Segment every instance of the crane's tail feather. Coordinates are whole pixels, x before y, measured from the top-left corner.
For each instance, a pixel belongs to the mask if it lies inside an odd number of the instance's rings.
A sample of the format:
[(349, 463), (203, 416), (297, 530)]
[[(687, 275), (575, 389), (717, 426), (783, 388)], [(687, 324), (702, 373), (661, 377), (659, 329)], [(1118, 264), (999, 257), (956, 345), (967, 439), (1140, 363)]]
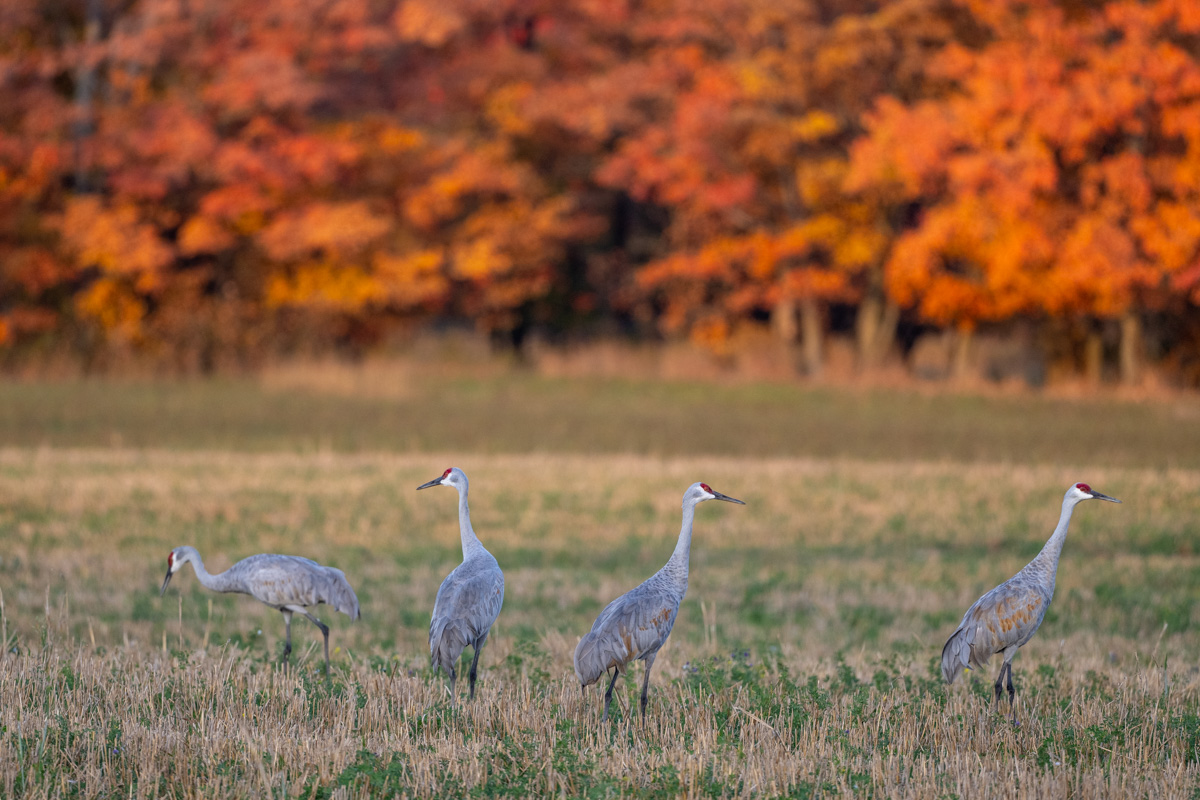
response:
[(941, 670), (943, 677), (947, 683), (952, 684), (963, 670), (971, 668), (972, 650), (965, 627), (960, 627), (949, 638), (943, 648), (941, 660)]
[(474, 642), (475, 638), (466, 622), (460, 619), (451, 619), (435, 623), (430, 629), (430, 645), (432, 662), (435, 669), (440, 666), (448, 674), (452, 674), (452, 669), (466, 647)]

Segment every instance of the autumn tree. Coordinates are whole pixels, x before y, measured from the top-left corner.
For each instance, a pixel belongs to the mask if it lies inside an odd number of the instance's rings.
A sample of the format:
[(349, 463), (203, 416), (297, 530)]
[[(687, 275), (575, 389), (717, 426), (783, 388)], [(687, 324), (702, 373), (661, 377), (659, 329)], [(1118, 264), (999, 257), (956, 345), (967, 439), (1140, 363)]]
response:
[[(184, 349), (191, 364), (210, 365), (215, 351), (254, 352), (270, 337), (302, 338), (315, 329), (336, 337), (374, 337), (392, 321), (459, 312), (488, 330), (513, 328), (521, 307), (547, 294), (570, 227), (570, 200), (546, 187), (502, 123), (502, 95), (528, 68), (501, 10), (470, 5), (373, 4), (360, 0), (184, 4), (168, 0), (102, 5), (90, 10), (50, 36), (58, 9), (19, 4), (5, 9), (16, 30), (4, 44), (7, 104), (2, 151), (9, 179), (0, 184), (10, 208), (0, 242), (12, 252), (5, 262), (5, 336), (74, 318), (114, 342), (149, 350)], [(47, 289), (72, 282), (66, 297)]]
[[(955, 42), (937, 57), (933, 67), (949, 87), (944, 94), (906, 104), (892, 98), (880, 99), (868, 120), (868, 137), (856, 144), (852, 187), (919, 207), (915, 226), (901, 232), (888, 260), (888, 287), (897, 299), (931, 321), (969, 332), (977, 323), (1022, 315), (1122, 320), (1122, 379), (1136, 380), (1141, 314), (1178, 302), (1178, 288), (1191, 287), (1198, 250), (1196, 171), (1200, 75), (1193, 45), (1200, 21), (1200, 4), (1183, 0), (1150, 3), (1112, 2), (1097, 6), (1008, 0), (1000, 3), (963, 2), (987, 34), (977, 49)], [(1098, 336), (1090, 343), (1089, 372), (1098, 373)]]
[[(65, 28), (73, 38), (82, 38), (86, 22), (82, 14), (63, 15), (56, 31), (47, 22), (67, 8), (25, 0), (15, 0), (0, 7), (0, 125), (0, 347), (44, 334), (62, 324), (58, 310), (70, 300), (68, 285), (77, 278), (73, 265), (58, 254), (52, 229), (46, 224), (45, 217), (59, 208), (62, 183), (69, 178), (73, 161), (70, 126), (62, 123), (72, 118), (72, 96), (56, 90), (45, 80), (45, 73), (61, 70), (61, 37)], [(86, 119), (76, 116), (81, 126)]]
[[(1121, 329), (1123, 375), (1134, 380), (1142, 326), (1149, 315), (1193, 309), (1200, 298), (1196, 60), (1198, 0), (1089, 4), (1024, 0), (715, 0), (589, 0), (579, 3), (455, 0), (217, 0), (200, 4), (163, 0), (11, 0), (0, 11), (0, 343), (7, 351), (50, 336), (94, 357), (128, 349), (189, 370), (246, 362), (308, 343), (365, 348), (394, 328), (454, 316), (514, 342), (531, 327), (604, 314), (722, 350), (737, 325), (770, 319), (788, 341), (800, 333), (806, 372), (819, 374), (829, 306), (854, 309), (860, 365), (872, 366), (892, 343), (899, 312), (960, 331), (964, 348), (974, 327), (1021, 317)], [(1095, 334), (1086, 361), (1098, 365)]]
[(737, 321), (770, 315), (785, 333), (796, 328), (790, 320), (799, 308), (808, 370), (815, 374), (821, 367), (822, 307), (832, 301), (864, 302), (862, 349), (864, 363), (872, 363), (891, 332), (881, 321), (896, 314), (885, 310), (880, 271), (885, 240), (874, 206), (841, 191), (848, 142), (857, 134), (860, 115), (873, 95), (886, 88), (919, 85), (926, 53), (948, 39), (954, 30), (949, 5), (921, 0), (875, 4), (726, 0), (717, 4), (676, 1), (647, 4), (600, 3), (575, 7), (569, 20), (553, 13), (548, 35), (571, 67), (563, 78), (526, 97), (520, 109), (537, 125), (555, 128), (593, 160), (596, 183), (634, 202), (636, 213), (664, 220), (650, 247), (627, 246), (627, 263), (638, 270), (626, 298), (667, 333), (683, 332), (719, 350)]

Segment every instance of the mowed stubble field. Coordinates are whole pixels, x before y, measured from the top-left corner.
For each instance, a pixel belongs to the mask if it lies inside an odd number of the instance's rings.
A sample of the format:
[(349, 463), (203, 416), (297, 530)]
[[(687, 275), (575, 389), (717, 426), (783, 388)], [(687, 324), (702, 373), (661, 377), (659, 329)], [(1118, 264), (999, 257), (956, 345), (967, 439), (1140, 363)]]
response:
[[(428, 375), (404, 389), (347, 396), (322, 385), (72, 383), (0, 386), (0, 562), (4, 654), (0, 662), (0, 794), (7, 797), (743, 796), (1010, 797), (1193, 797), (1200, 786), (1200, 515), (1200, 452), (1190, 406), (816, 393), (780, 387), (631, 386), (591, 385), (506, 375), (463, 383)], [(674, 632), (655, 665), (646, 724), (634, 715), (641, 665), (622, 681), (610, 724), (599, 723), (602, 686), (581, 695), (571, 670), (572, 648), (606, 602), (661, 567), (675, 545), (682, 491), (696, 479), (747, 502), (745, 507), (710, 502), (698, 507), (690, 588)], [(994, 670), (946, 689), (935, 671), (941, 645), (971, 600), (1024, 565), (1050, 535), (1066, 485), (1084, 479), (1124, 504), (1083, 503), (1076, 511), (1047, 622), (1014, 662), (1020, 726), (989, 710)], [(414, 488), (454, 464), (469, 473), (474, 527), (507, 573), (506, 604), (483, 655), (477, 699), (450, 708), (443, 676), (428, 669), (427, 624), (438, 582), (460, 559), (453, 490)], [(257, 551), (298, 553), (343, 568), (358, 592), (364, 617), (356, 624), (321, 607), (335, 649), (331, 680), (320, 677), (320, 635), (303, 619), (294, 626), (296, 670), (281, 673), (282, 616), (243, 596), (209, 594), (186, 567), (159, 598), (167, 552), (180, 543), (198, 546), (213, 572)], [(448, 395), (455, 412), (442, 449), (423, 439), (443, 430)], [(662, 435), (667, 426), (694, 439), (674, 445)], [(406, 423), (414, 436), (399, 443), (388, 433)], [(595, 429), (621, 431), (628, 439), (609, 443)], [(1036, 453), (1023, 462), (1005, 447)]]

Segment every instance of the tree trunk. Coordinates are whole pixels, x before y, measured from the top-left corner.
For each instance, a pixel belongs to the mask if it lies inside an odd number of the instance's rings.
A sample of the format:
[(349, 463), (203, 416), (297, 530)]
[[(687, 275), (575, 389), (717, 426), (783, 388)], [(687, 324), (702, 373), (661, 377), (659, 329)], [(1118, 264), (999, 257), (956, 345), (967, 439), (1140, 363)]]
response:
[(963, 382), (969, 378), (971, 349), (973, 341), (973, 328), (959, 327), (956, 332), (954, 347), (952, 367), (952, 378), (957, 382)]
[(90, 159), (86, 153), (87, 141), (94, 132), (94, 116), (93, 105), (97, 79), (97, 71), (93, 58), (95, 48), (100, 38), (102, 5), (100, 0), (88, 0), (87, 5), (83, 54), (75, 71), (75, 92), (73, 100), (75, 107), (75, 120), (72, 127), (74, 158), (74, 181), (76, 191), (85, 192), (90, 189)]
[(805, 370), (808, 376), (813, 378), (820, 377), (823, 365), (823, 324), (821, 310), (815, 299), (807, 298), (800, 302), (800, 311), (802, 342)]
[(1084, 347), (1084, 372), (1086, 381), (1093, 386), (1099, 386), (1102, 380), (1103, 364), (1103, 340), (1100, 332), (1096, 330), (1090, 330), (1086, 337)]
[(868, 292), (858, 307), (856, 321), (856, 336), (858, 353), (860, 364), (864, 367), (868, 367), (878, 333), (879, 324), (881, 313), (881, 300), (876, 296)]
[(772, 310), (770, 323), (773, 334), (782, 343), (789, 346), (795, 343), (798, 333), (796, 319), (796, 310), (795, 301), (789, 297), (778, 301)]
[(1139, 316), (1134, 311), (1130, 310), (1121, 318), (1120, 359), (1120, 375), (1121, 383), (1126, 386), (1134, 386), (1139, 382), (1141, 362), (1142, 346), (1141, 321)]
[(899, 319), (899, 307), (889, 300), (874, 292), (869, 292), (860, 305), (856, 319), (856, 339), (860, 369), (864, 371), (869, 371), (879, 366), (895, 338), (895, 334)]
[(890, 299), (886, 299), (884, 305), (881, 320), (873, 346), (872, 355), (872, 366), (880, 366), (895, 341), (900, 315), (900, 307)]

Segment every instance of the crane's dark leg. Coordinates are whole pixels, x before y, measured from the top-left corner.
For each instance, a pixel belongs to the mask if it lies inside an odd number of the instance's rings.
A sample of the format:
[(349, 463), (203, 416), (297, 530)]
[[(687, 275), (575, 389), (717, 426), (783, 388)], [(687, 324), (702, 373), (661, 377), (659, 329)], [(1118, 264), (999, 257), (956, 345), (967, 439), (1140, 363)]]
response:
[(486, 634), (474, 643), (474, 653), (469, 672), (469, 699), (473, 701), (477, 672), (477, 666), (480, 655), (480, 651), (487, 637)]
[(457, 674), (455, 666), (451, 666), (447, 669), (449, 676), (449, 688), (451, 703), (454, 706), (456, 702), (456, 696), (455, 689)]
[(653, 664), (656, 657), (656, 653), (645, 659), (645, 671), (640, 701), (640, 708), (642, 720), (644, 725), (648, 693), (648, 688), (651, 670)]
[(605, 699), (604, 712), (601, 720), (606, 722), (614, 688), (617, 679), (620, 673), (619, 667), (614, 667), (613, 675), (605, 694)]
[(291, 632), (292, 612), (288, 610), (282, 610), (285, 622), (285, 647), (281, 659), (285, 672), (288, 667), (288, 660), (292, 650), (291, 637)]
[(994, 686), (994, 710), (998, 711), (1004, 688), (1003, 684), (1006, 671), (1009, 667), (1009, 662), (1005, 661), (1002, 665), (998, 673)]
[(320, 629), (322, 633), (324, 642), (325, 668), (325, 675), (328, 676), (330, 664), (329, 649), (329, 628), (317, 618), (306, 611), (301, 612)]
[(1012, 672), (1011, 661), (1007, 666), (1007, 691), (1010, 701), (1010, 707), (1011, 719), (1014, 724), (1016, 724), (1015, 706), (1015, 690), (1012, 678)]

